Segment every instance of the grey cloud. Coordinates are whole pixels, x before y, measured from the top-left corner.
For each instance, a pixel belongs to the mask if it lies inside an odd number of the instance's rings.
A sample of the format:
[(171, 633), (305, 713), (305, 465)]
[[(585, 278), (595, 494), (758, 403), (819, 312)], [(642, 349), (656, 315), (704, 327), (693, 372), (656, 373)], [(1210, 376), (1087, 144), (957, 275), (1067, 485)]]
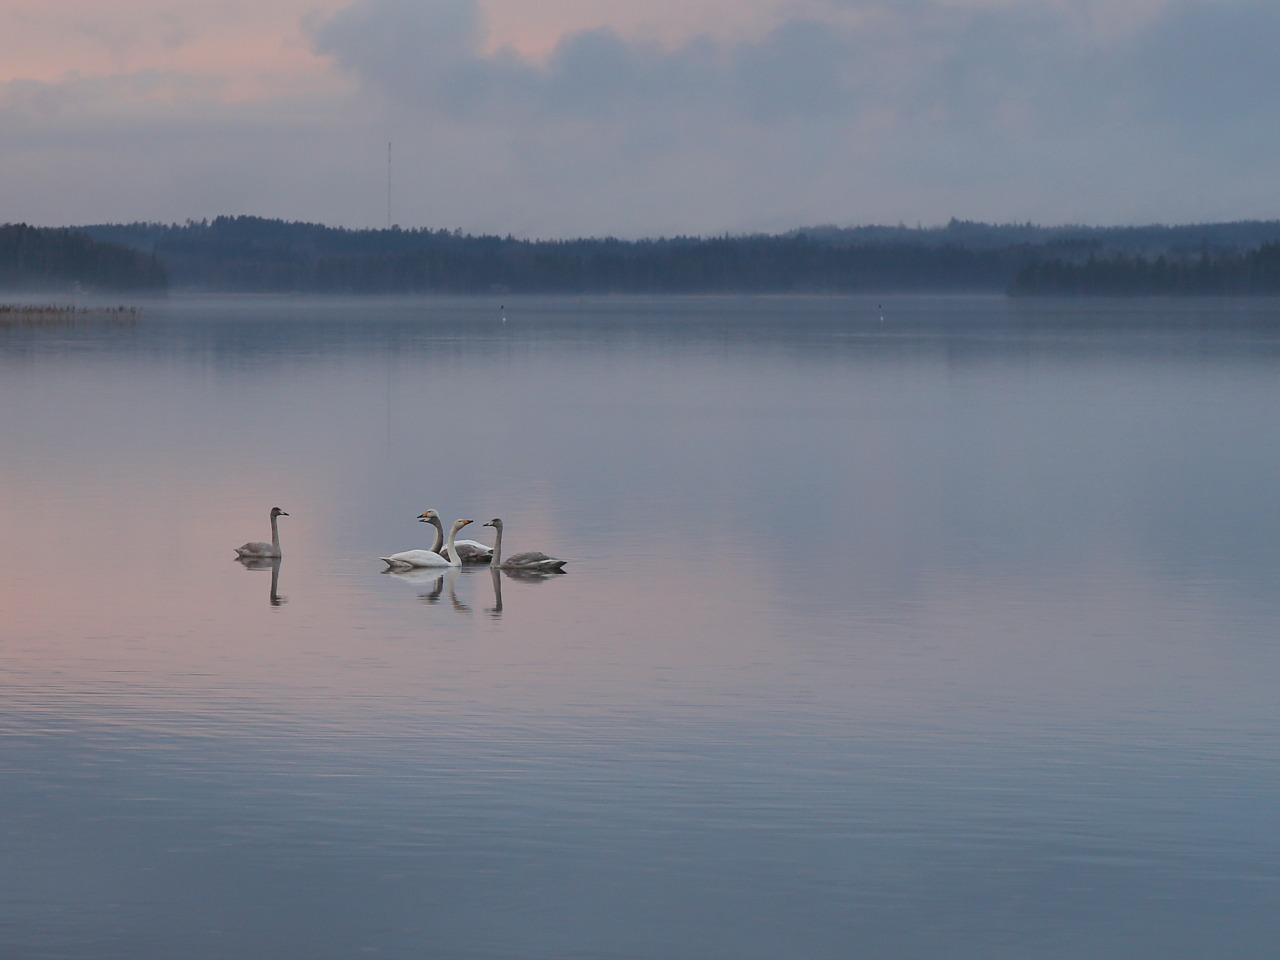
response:
[(1163, 19), (1135, 41), (1129, 59), (1133, 65), (1133, 79), (1144, 96), (1144, 104), (1161, 119), (1176, 122), (1183, 120), (1212, 129), (1238, 121), (1274, 124), (1274, 106), (1280, 99), (1280, 7), (1268, 0), (1210, 3), (1179, 2)]
[(856, 65), (849, 42), (824, 25), (810, 21), (792, 21), (783, 25), (759, 43), (744, 45), (735, 52), (733, 67), (733, 87), (751, 116), (763, 120), (799, 115), (816, 116), (837, 114), (852, 107), (852, 87), (848, 77), (850, 67)]
[(673, 47), (600, 30), (567, 34), (545, 60), (532, 61), (509, 49), (493, 50), (477, 0), (355, 0), (348, 7), (307, 24), (313, 48), (360, 82), (351, 92), (290, 95), (251, 104), (229, 101), (200, 79), (158, 74), (0, 85), (0, 143), (7, 155), (0, 200), (13, 215), (49, 223), (40, 210), (67, 210), (65, 223), (122, 216), (171, 219), (239, 212), (375, 226), (387, 217), (386, 141), (395, 139), (395, 218), (400, 223), (549, 236), (781, 229), (814, 222), (944, 222), (948, 218), (1118, 222), (1280, 216), (1273, 189), (1280, 134), (1269, 113), (1280, 98), (1280, 69), (1272, 50), (1280, 22), (1275, 0), (1171, 0), (1151, 21), (1130, 33), (1099, 38), (1053, 5), (1031, 0), (979, 6), (932, 0), (859, 1), (831, 0), (805, 3), (809, 13), (751, 41), (732, 43), (703, 35)]
[[(732, 226), (877, 217), (935, 222), (948, 216), (1121, 222), (1134, 217), (1177, 218), (1170, 201), (1202, 218), (1227, 207), (1247, 216), (1265, 215), (1272, 207), (1237, 208), (1269, 178), (1280, 139), (1265, 113), (1280, 93), (1280, 77), (1271, 48), (1280, 30), (1280, 13), (1269, 0), (1176, 0), (1129, 34), (1100, 36), (1068, 8), (1033, 2), (969, 6), (936, 0), (829, 0), (830, 22), (820, 19), (821, 5), (754, 40), (732, 43), (702, 36), (671, 48), (604, 29), (565, 35), (546, 61), (529, 61), (510, 49), (490, 52), (477, 0), (361, 0), (312, 27), (315, 47), (360, 79), (367, 93), (438, 139), (449, 128), (456, 144), (481, 134), (507, 140), (502, 176), (530, 192), (519, 216), (570, 220), (622, 231), (627, 208), (644, 229), (729, 222)], [(1202, 192), (1201, 169), (1212, 162), (1217, 192)], [(1207, 144), (1205, 130), (1228, 132)]]
[(533, 64), (509, 50), (484, 54), (485, 29), (476, 0), (361, 0), (331, 17), (311, 25), (315, 48), (371, 85), (404, 102), (477, 118), (510, 110), (535, 111), (541, 116), (576, 116), (605, 119), (627, 110), (659, 110), (683, 113), (699, 109), (759, 120), (838, 113), (848, 107), (851, 86), (846, 80), (847, 48), (824, 24), (798, 21), (786, 24), (759, 42), (731, 48), (701, 36), (673, 49), (626, 39), (605, 28), (563, 37), (545, 64)]
[(668, 124), (696, 116), (719, 123), (854, 122), (868, 110), (903, 123), (930, 114), (947, 130), (993, 129), (1021, 117), (1024, 135), (1074, 124), (1083, 134), (1103, 122), (1123, 122), (1130, 113), (1180, 108), (1221, 118), (1222, 104), (1212, 102), (1219, 91), (1239, 100), (1250, 84), (1274, 89), (1277, 61), (1266, 46), (1280, 27), (1280, 14), (1259, 0), (1224, 3), (1184, 2), (1131, 41), (1105, 47), (1075, 32), (1062, 11), (1041, 5), (970, 8), (928, 0), (892, 5), (857, 3), (865, 16), (855, 27), (794, 18), (757, 41), (728, 44), (700, 36), (672, 49), (600, 29), (565, 36), (545, 63), (530, 62), (509, 49), (486, 53), (487, 28), (477, 0), (360, 0), (310, 27), (315, 50), (397, 102), (473, 120), (520, 116), (539, 121), (573, 118), (612, 122), (665, 116)]
[(675, 51), (666, 51), (651, 43), (631, 43), (609, 30), (595, 30), (564, 38), (557, 46), (541, 75), (543, 104), (551, 112), (606, 117), (622, 109), (647, 109), (652, 107), (685, 108), (714, 96), (719, 80), (714, 64), (718, 53), (707, 40), (694, 41)]
[(474, 56), (487, 31), (480, 9), (474, 0), (434, 0), (425, 3), (414, 0), (358, 0), (323, 20), (313, 20), (308, 24), (319, 52), (334, 55), (347, 66), (384, 82), (405, 78), (412, 81), (428, 79)]
[(404, 102), (439, 107), (454, 115), (470, 115), (522, 99), (530, 78), (528, 68), (509, 52), (486, 58), (478, 52), (488, 33), (481, 11), (475, 0), (360, 0), (329, 17), (308, 23), (316, 52), (330, 57), (368, 83)]

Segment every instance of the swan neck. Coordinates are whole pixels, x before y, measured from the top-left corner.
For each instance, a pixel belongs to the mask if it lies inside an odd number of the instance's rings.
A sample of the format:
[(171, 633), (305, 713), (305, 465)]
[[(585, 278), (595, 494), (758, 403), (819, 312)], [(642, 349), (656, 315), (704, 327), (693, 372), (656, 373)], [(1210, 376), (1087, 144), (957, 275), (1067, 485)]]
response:
[(491, 568), (496, 569), (501, 566), (501, 555), (503, 531), (501, 527), (495, 527), (495, 538), (493, 548), (491, 563)]
[(439, 517), (433, 517), (429, 521), (435, 529), (435, 539), (431, 551), (440, 555), (444, 542), (444, 534), (442, 524)]
[(270, 517), (271, 530), (272, 534), (272, 545), (276, 553), (279, 553), (279, 549), (280, 543), (278, 529), (278, 516), (273, 513)]
[(451, 528), (448, 538), (449, 564), (452, 566), (461, 566), (461, 561), (455, 543), (457, 527), (455, 526)]

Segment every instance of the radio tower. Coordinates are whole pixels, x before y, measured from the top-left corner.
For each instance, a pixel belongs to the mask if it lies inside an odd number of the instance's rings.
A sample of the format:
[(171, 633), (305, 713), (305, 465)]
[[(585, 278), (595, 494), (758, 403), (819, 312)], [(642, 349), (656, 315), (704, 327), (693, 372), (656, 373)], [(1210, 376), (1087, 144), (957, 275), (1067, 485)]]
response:
[(392, 145), (389, 140), (387, 147), (387, 229), (390, 230), (392, 225), (392, 213), (391, 190), (392, 185), (391, 172), (391, 151)]

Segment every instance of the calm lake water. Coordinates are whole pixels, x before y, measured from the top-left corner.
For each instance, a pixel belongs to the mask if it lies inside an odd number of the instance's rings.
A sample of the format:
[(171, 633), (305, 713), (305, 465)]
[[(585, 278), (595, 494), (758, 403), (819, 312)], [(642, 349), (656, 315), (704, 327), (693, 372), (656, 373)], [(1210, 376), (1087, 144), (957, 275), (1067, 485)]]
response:
[[(306, 300), (176, 298), (115, 321), (0, 328), (0, 956), (17, 958), (585, 960), (1275, 958), (1280, 931), (1280, 302), (1018, 302), (999, 298)], [(539, 549), (569, 560), (565, 575), (527, 581), (469, 567), (440, 576), (383, 574), (382, 554), (431, 544), (424, 509), (477, 522), (505, 519), (507, 550)], [(271, 506), (283, 507), (279, 569), (245, 569), (231, 548), (267, 536)]]

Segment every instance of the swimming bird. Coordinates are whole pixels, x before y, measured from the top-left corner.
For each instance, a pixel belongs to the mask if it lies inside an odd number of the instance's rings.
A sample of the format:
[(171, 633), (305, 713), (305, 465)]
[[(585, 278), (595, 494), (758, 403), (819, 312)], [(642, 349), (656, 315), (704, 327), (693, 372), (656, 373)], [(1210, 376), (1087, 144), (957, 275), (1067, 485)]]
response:
[[(381, 558), (392, 570), (402, 570), (416, 567), (461, 566), (461, 560), (447, 558), (440, 553), (429, 550), (417, 549), (402, 552)], [(448, 537), (448, 545), (453, 547), (457, 531), (473, 521), (466, 519), (459, 519), (454, 522)], [(457, 557), (456, 549), (450, 553), (452, 557)]]
[(493, 527), (495, 531), (495, 541), (493, 549), (492, 566), (503, 570), (526, 571), (561, 571), (567, 561), (554, 558), (537, 551), (528, 551), (515, 554), (505, 560), (501, 560), (501, 550), (503, 527), (503, 521), (497, 517), (482, 525)]
[(277, 522), (277, 517), (289, 515), (279, 507), (273, 507), (270, 513), (270, 522), (272, 537), (271, 543), (258, 541), (254, 542), (248, 542), (234, 550), (240, 559), (251, 558), (278, 558), (282, 557)]
[[(489, 563), (493, 556), (493, 547), (475, 540), (465, 539), (456, 541), (457, 554), (463, 563)], [(443, 546), (444, 534), (442, 523), (437, 511), (430, 509), (418, 516), (418, 521), (432, 524), (436, 531), (436, 539), (432, 550), (449, 559), (452, 555), (448, 547)]]

